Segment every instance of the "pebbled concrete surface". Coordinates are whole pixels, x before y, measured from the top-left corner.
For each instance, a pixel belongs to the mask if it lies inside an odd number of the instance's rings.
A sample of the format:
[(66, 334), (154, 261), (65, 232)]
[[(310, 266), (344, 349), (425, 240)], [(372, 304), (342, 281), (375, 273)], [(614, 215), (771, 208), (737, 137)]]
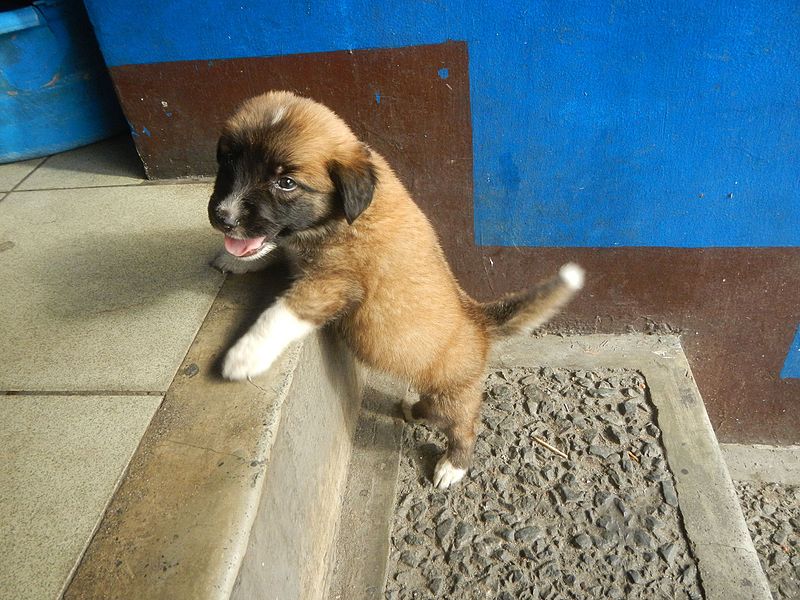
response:
[(735, 484), (751, 537), (769, 582), (773, 597), (777, 600), (800, 598), (800, 448), (757, 445), (722, 444), (721, 448), (727, 465)]
[[(644, 376), (656, 412), (667, 464), (675, 483), (675, 494), (693, 555), (697, 558), (698, 572), (705, 598), (716, 599), (740, 598), (765, 600), (770, 598), (769, 586), (750, 538), (734, 488), (678, 338), (674, 336), (610, 335), (588, 335), (567, 337), (516, 338), (496, 347), (490, 363), (493, 369), (522, 368), (538, 365), (559, 369), (591, 371), (595, 369), (624, 369), (637, 371)], [(360, 533), (376, 554), (380, 555), (386, 532), (362, 526)], [(365, 593), (366, 586), (356, 585), (349, 590), (351, 598), (370, 598)], [(362, 501), (351, 494), (346, 501), (357, 505)], [(433, 468), (433, 457), (429, 457), (428, 473)], [(459, 493), (458, 486), (447, 494)], [(383, 480), (382, 486), (394, 485)]]
[[(648, 400), (643, 376), (628, 370), (573, 370), (547, 368), (503, 368), (490, 374), (486, 382), (482, 429), (478, 439), (474, 464), (463, 484), (444, 492), (431, 488), (430, 475), (444, 438), (426, 427), (407, 426), (398, 485), (386, 597), (391, 599), (447, 597), (520, 599), (643, 598), (679, 599), (701, 598), (697, 565), (684, 534), (672, 475), (667, 465), (653, 406)], [(565, 458), (536, 442), (541, 438), (565, 454)]]
[(736, 482), (736, 487), (753, 541), (763, 567), (767, 575), (774, 600), (792, 600), (800, 598), (800, 486), (771, 483)]
[(676, 336), (604, 335), (588, 335), (572, 337), (517, 338), (497, 347), (495, 354), (501, 367), (530, 364), (534, 356), (541, 365), (589, 369), (596, 367), (634, 369), (644, 374), (650, 393), (650, 397), (656, 408), (667, 460), (675, 479), (675, 485), (685, 528), (697, 560), (702, 584), (706, 598), (768, 599), (768, 584), (749, 535), (734, 489), (702, 400), (679, 340)]

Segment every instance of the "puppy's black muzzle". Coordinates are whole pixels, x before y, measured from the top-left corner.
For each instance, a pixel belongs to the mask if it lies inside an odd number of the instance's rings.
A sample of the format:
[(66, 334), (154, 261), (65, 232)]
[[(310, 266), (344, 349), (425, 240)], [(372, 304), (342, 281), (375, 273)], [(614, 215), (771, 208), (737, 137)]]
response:
[(230, 212), (219, 207), (213, 208), (209, 205), (209, 219), (213, 227), (223, 232), (227, 233), (239, 226), (239, 220), (232, 216)]
[(219, 219), (218, 219), (220, 227), (225, 231), (231, 231), (239, 225), (239, 220), (231, 216), (231, 214), (227, 211), (221, 210), (223, 211), (219, 211)]

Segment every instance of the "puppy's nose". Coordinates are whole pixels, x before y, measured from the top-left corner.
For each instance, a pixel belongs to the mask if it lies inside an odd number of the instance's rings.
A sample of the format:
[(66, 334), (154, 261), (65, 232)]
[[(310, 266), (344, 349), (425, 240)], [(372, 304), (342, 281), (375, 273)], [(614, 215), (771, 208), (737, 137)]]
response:
[(227, 231), (233, 230), (239, 223), (238, 219), (234, 218), (229, 211), (225, 210), (218, 210), (218, 216), (219, 224)]

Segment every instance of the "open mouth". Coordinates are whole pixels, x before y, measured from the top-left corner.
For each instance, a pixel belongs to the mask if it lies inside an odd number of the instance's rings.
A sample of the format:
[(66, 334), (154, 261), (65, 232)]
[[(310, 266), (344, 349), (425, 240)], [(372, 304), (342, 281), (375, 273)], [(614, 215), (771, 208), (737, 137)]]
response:
[(225, 236), (224, 241), (225, 248), (228, 253), (240, 258), (250, 257), (256, 255), (266, 246), (272, 242), (266, 236), (253, 238), (237, 239)]

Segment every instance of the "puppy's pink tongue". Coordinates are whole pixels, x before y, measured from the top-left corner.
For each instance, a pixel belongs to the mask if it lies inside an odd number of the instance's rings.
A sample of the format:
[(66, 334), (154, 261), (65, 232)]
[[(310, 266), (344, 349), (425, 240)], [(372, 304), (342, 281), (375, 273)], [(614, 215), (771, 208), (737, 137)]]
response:
[(236, 239), (225, 236), (224, 243), (226, 249), (229, 253), (239, 257), (244, 256), (260, 248), (266, 238), (267, 237), (262, 237), (246, 239)]

